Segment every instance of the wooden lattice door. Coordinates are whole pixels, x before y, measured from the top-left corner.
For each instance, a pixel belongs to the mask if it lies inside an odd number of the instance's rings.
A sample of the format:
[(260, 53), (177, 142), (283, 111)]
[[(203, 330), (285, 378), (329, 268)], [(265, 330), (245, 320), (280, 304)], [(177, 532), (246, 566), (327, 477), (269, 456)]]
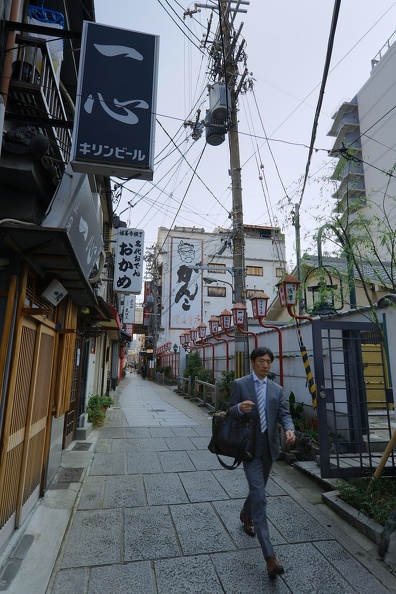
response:
[(51, 384), (54, 360), (55, 336), (55, 328), (28, 317), (21, 319), (21, 330), (16, 344), (13, 369), (8, 392), (1, 446), (0, 475), (0, 543), (9, 536), (13, 529), (18, 527), (39, 498), (49, 414), (51, 403)]

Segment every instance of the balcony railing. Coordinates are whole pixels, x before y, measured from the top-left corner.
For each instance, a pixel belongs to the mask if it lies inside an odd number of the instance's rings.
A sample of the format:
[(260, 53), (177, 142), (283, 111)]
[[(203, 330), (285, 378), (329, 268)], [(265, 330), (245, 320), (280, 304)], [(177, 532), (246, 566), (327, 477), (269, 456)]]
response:
[[(41, 160), (48, 166), (55, 166), (63, 171), (65, 164), (70, 160), (71, 140), (71, 124), (68, 120), (59, 87), (58, 78), (45, 40), (27, 35), (18, 35), (16, 39), (17, 47), (13, 64), (7, 104), (6, 118), (21, 121), (40, 130), (50, 141), (50, 148), (48, 154)], [(61, 67), (58, 63), (57, 68)]]

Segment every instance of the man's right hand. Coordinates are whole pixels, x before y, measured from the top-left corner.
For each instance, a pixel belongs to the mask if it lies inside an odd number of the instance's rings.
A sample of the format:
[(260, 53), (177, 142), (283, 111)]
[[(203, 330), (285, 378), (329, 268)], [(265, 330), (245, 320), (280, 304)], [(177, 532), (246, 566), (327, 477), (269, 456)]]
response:
[(244, 400), (246, 401), (242, 401), (239, 405), (239, 409), (241, 413), (249, 413), (255, 405), (255, 404), (253, 401), (249, 400)]

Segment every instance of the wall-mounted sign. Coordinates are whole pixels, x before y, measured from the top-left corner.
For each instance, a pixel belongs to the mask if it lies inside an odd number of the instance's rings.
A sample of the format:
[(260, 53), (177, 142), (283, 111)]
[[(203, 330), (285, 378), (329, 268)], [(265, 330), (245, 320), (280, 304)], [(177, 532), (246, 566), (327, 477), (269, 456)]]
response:
[(124, 299), (123, 316), (123, 320), (124, 324), (133, 324), (135, 321), (135, 308), (136, 296), (134, 295), (125, 295)]
[(98, 221), (97, 211), (89, 183), (87, 174), (75, 173), (68, 163), (62, 178), (41, 225), (45, 227), (63, 228), (67, 230), (67, 234), (84, 275), (88, 278), (91, 273), (103, 247), (102, 230)]
[(56, 306), (67, 294), (67, 290), (63, 286), (58, 280), (53, 280), (43, 292), (42, 296), (53, 305)]
[(202, 318), (202, 284), (200, 270), (194, 268), (194, 264), (198, 266), (202, 263), (202, 240), (187, 240), (180, 238), (172, 238), (171, 259), (171, 268), (172, 272), (171, 277), (170, 324), (170, 328), (185, 329), (193, 327), (198, 325)]
[(117, 236), (115, 260), (114, 275), (114, 291), (119, 293), (132, 294), (140, 294), (142, 288), (143, 268), (144, 242), (144, 230), (134, 229), (119, 228), (117, 231)]
[(85, 21), (83, 31), (77, 93), (75, 128), (73, 134), (71, 165), (75, 171), (100, 174), (133, 177), (149, 180), (153, 179), (154, 134), (156, 111), (156, 97), (159, 37)]

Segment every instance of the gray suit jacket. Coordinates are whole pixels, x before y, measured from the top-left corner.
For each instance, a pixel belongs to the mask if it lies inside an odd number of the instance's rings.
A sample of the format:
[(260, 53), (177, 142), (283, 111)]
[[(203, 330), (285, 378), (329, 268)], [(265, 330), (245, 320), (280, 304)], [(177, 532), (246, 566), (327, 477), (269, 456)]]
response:
[[(269, 444), (270, 448), (272, 461), (278, 459), (280, 447), (279, 444), (278, 421), (284, 430), (295, 430), (294, 425), (286, 403), (286, 399), (283, 388), (267, 378), (266, 407)], [(255, 404), (251, 412), (243, 415), (245, 418), (254, 418), (256, 435), (254, 456), (258, 456), (262, 454), (262, 436), (261, 432), (256, 391), (254, 383), (253, 375), (252, 373), (239, 379), (234, 380), (232, 390), (229, 407), (229, 414), (234, 415), (240, 415), (237, 405), (244, 400), (252, 400)]]

